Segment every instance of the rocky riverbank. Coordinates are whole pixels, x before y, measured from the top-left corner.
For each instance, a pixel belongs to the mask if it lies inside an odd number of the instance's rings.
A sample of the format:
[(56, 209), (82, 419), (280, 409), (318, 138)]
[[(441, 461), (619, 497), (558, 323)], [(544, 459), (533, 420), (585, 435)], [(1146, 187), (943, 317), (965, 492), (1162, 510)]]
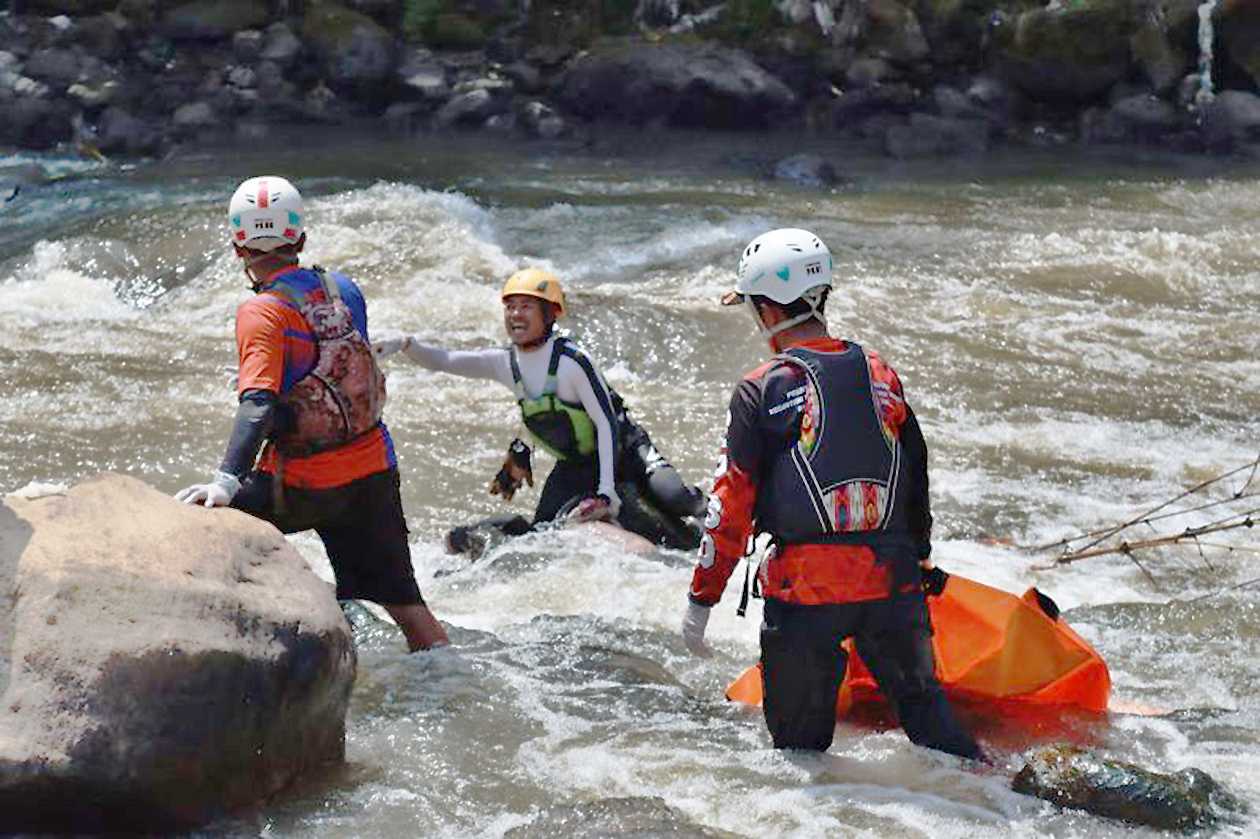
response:
[(856, 0), (731, 0), (722, 4), (685, 0), (345, 0), (272, 0), (11, 0), (0, 21), (0, 144), (40, 150), (73, 143), (89, 155), (160, 155), (184, 143), (263, 142), (276, 125), (366, 124), (373, 130), (400, 132), (483, 130), (543, 139), (583, 138), (596, 123), (793, 131), (860, 141), (895, 158), (976, 154), (1002, 144), (1138, 143), (1190, 152), (1255, 152), (1260, 138), (1260, 3), (1238, 0)]

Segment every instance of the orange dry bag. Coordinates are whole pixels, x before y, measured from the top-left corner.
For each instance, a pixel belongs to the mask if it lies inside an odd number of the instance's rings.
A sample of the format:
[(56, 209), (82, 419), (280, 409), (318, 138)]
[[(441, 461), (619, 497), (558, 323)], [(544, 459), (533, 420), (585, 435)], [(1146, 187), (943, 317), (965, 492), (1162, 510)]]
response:
[[(1052, 602), (1033, 587), (1021, 597), (956, 575), (950, 575), (941, 595), (927, 598), (934, 632), (932, 640), (937, 676), (949, 698), (973, 702), (1017, 703), (1023, 705), (1068, 706), (1099, 713), (1107, 710), (1111, 682), (1105, 663), (1095, 649), (1064, 622)], [(872, 675), (854, 649), (852, 638), (843, 642), (850, 659), (837, 701), (837, 718), (846, 717), (855, 704), (884, 703)], [(760, 664), (749, 668), (727, 688), (727, 699), (760, 706), (762, 695)]]

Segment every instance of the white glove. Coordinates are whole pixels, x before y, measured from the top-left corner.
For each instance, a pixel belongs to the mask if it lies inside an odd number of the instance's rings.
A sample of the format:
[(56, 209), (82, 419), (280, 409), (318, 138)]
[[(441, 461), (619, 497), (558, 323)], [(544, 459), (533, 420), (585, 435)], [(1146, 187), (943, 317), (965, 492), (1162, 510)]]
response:
[(202, 504), (208, 508), (228, 506), (235, 495), (241, 487), (241, 482), (234, 476), (217, 470), (210, 483), (193, 485), (178, 492), (175, 496), (176, 500), (188, 504)]
[(712, 650), (704, 640), (704, 636), (711, 611), (711, 607), (698, 604), (689, 600), (687, 610), (682, 623), (681, 631), (685, 645), (692, 654), (702, 657), (708, 657), (712, 655)]
[(401, 352), (405, 352), (410, 346), (412, 342), (412, 336), (406, 336), (399, 338), (394, 338), (386, 339), (372, 343), (371, 348), (375, 358), (380, 359)]

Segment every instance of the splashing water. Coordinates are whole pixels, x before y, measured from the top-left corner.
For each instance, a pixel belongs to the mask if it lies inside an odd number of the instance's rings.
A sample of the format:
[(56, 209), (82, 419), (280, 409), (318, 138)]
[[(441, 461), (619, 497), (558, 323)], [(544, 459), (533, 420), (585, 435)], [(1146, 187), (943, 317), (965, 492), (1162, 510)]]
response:
[(1199, 23), (1198, 40), (1200, 53), (1199, 58), (1199, 90), (1195, 96), (1195, 106), (1201, 108), (1211, 103), (1215, 97), (1213, 89), (1212, 71), (1213, 55), (1214, 27), (1212, 19), (1218, 0), (1206, 0), (1198, 8)]

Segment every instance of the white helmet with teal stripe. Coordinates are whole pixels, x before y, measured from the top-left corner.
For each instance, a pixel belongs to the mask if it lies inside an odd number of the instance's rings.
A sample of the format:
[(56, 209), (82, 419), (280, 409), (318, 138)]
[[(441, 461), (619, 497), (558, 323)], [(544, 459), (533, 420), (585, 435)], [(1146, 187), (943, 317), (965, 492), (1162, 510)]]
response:
[[(804, 229), (782, 228), (767, 232), (753, 239), (744, 250), (739, 261), (735, 289), (724, 296), (722, 302), (727, 305), (748, 302), (758, 323), (764, 331), (771, 335), (815, 317), (822, 319), (821, 307), (826, 291), (831, 288), (833, 266), (831, 252), (818, 236)], [(767, 331), (752, 302), (751, 297), (763, 297), (783, 306), (800, 300), (809, 304), (809, 311), (783, 321)]]

